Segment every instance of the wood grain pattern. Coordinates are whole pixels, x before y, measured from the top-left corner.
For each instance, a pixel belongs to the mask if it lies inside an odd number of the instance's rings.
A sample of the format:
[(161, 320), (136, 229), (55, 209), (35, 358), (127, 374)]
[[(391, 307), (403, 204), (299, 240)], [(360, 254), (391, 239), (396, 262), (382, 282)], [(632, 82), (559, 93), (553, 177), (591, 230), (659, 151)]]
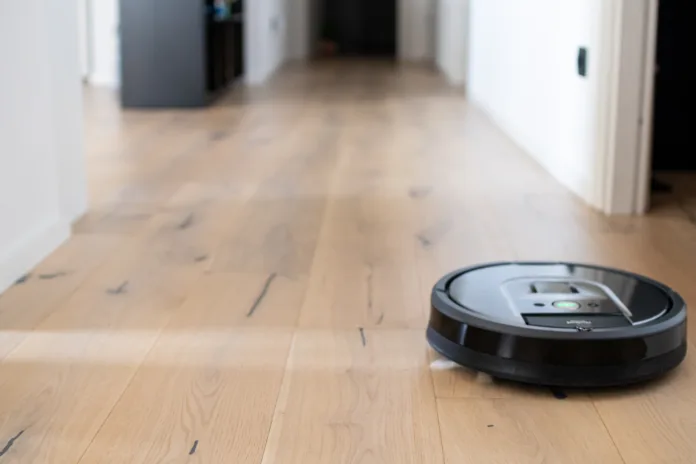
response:
[(173, 268), (145, 266), (139, 256), (124, 253), (87, 281), (83, 286), (37, 327), (8, 355), (0, 366), (0, 437), (13, 436), (22, 429), (24, 433), (11, 450), (20, 462), (40, 462), (73, 463), (78, 460), (126, 387), (158, 337), (160, 329), (167, 323), (173, 310), (184, 301), (194, 273)]
[(656, 199), (654, 212), (645, 217), (607, 218), (592, 211), (550, 177), (458, 92), (430, 69), (371, 61), (288, 66), (269, 87), (236, 89), (214, 106), (200, 111), (121, 111), (113, 91), (85, 90), (87, 165), (91, 200), (88, 214), (74, 226), (74, 237), (0, 298), (0, 463), (224, 463), (265, 464), (624, 463), (629, 464), (692, 463), (696, 454), (696, 367), (690, 356), (682, 367), (662, 380), (637, 388), (564, 394), (497, 381), (451, 364), (428, 348), (424, 333), (432, 284), (447, 271), (487, 260), (538, 259), (590, 261), (647, 274), (674, 287), (690, 302), (696, 298), (696, 227), (693, 220), (693, 176), (675, 176), (675, 194)]
[(354, 329), (349, 331), (301, 330), (296, 333), (263, 464), (284, 463), (358, 463), (398, 462), (407, 463), (442, 463), (442, 454), (432, 384), (426, 369), (427, 352), (422, 343), (422, 331)]
[[(674, 373), (652, 385), (635, 387), (622, 392), (614, 391), (596, 393), (592, 395), (598, 411), (627, 462), (644, 464), (663, 463), (692, 463), (696, 454), (696, 419), (692, 413), (696, 407), (696, 396), (693, 391), (696, 380), (696, 363), (693, 357), (688, 357), (683, 365)], [(693, 344), (690, 348), (693, 354)]]
[(168, 332), (161, 336), (99, 432), (80, 463), (204, 463), (259, 462), (266, 440), (291, 338), (291, 332), (286, 330), (230, 329), (224, 331)]
[[(273, 279), (271, 289), (264, 286), (268, 279), (263, 276), (222, 274), (204, 277), (192, 291), (190, 297), (162, 332), (154, 346), (95, 438), (82, 463), (121, 463), (196, 462), (204, 463), (259, 462), (263, 452), (284, 370), (294, 325), (304, 292), (305, 285), (283, 278)], [(249, 310), (262, 296), (263, 300), (253, 315)]]
[(0, 296), (0, 359), (4, 358), (26, 338), (41, 322), (55, 311), (80, 287), (111, 253), (114, 247), (122, 243), (119, 237), (91, 236), (78, 236), (71, 239), (50, 256), (33, 271), (22, 279), (22, 283), (15, 285)]
[(623, 463), (622, 459), (590, 401), (560, 401), (553, 398), (525, 398), (521, 399), (470, 399), (462, 400), (446, 399), (438, 400), (439, 412), (446, 463), (517, 463), (521, 464), (542, 462), (575, 463), (599, 462), (604, 463)]

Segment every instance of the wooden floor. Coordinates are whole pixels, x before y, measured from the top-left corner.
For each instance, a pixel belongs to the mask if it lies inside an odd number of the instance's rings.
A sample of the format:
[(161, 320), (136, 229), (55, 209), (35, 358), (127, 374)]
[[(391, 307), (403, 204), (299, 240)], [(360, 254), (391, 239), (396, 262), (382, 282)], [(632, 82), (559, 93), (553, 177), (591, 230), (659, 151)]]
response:
[(696, 226), (683, 211), (668, 211), (641, 218), (608, 219), (591, 211), (559, 185), (475, 109), (431, 71), (372, 62), (287, 69), (267, 89), (234, 93), (212, 109), (188, 112), (121, 112), (111, 92), (90, 90), (86, 95), (88, 166), (91, 197), (91, 211), (76, 225), (74, 237), (0, 298), (0, 463), (260, 463), (265, 464), (474, 463), (696, 463), (696, 355), (692, 354), (677, 371), (656, 383), (623, 391), (567, 391), (563, 400), (548, 391), (496, 382), (454, 366), (431, 352), (424, 338), (431, 284), (443, 273), (457, 267), (488, 260), (549, 259), (588, 261), (627, 268), (667, 282), (692, 302), (696, 297)]

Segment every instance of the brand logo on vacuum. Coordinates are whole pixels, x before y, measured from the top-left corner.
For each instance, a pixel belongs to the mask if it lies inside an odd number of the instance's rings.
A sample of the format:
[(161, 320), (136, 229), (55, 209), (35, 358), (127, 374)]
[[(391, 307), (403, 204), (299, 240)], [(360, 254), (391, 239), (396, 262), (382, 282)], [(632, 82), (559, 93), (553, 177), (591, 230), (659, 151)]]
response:
[(566, 323), (568, 325), (592, 325), (592, 322), (587, 320), (567, 320)]

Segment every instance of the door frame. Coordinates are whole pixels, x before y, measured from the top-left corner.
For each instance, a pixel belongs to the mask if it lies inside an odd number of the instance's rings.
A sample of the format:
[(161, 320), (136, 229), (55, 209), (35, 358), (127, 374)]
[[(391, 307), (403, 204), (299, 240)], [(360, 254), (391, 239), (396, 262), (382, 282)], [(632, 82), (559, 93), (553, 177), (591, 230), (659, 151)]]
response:
[(640, 138), (640, 145), (638, 155), (638, 171), (636, 175), (635, 213), (642, 215), (648, 212), (650, 205), (652, 166), (652, 153), (655, 86), (657, 55), (659, 14), (659, 0), (649, 0), (646, 12), (646, 20), (643, 26), (644, 36), (643, 54), (644, 58), (642, 74), (638, 75), (642, 78), (642, 96), (639, 134)]
[(91, 0), (77, 0), (76, 4), (77, 8), (78, 24), (78, 41), (80, 61), (80, 67), (81, 77), (84, 82), (88, 82), (90, 76), (92, 71), (92, 52), (91, 21)]
[(593, 204), (605, 214), (618, 215), (644, 215), (649, 207), (652, 149), (652, 128), (658, 13), (659, 0), (607, 0), (603, 5), (600, 38), (603, 45), (601, 61), (607, 71), (600, 80), (600, 89), (596, 100), (598, 132), (597, 163), (597, 187)]

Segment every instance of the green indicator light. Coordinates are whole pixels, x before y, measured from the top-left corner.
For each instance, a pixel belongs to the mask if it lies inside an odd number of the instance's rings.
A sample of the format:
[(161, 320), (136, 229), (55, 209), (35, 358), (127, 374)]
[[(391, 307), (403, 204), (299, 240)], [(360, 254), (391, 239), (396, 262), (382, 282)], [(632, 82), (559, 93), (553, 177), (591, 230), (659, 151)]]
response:
[(576, 310), (580, 308), (580, 304), (575, 302), (567, 301), (559, 301), (561, 302), (557, 302), (553, 303), (553, 306), (559, 309), (570, 310)]

